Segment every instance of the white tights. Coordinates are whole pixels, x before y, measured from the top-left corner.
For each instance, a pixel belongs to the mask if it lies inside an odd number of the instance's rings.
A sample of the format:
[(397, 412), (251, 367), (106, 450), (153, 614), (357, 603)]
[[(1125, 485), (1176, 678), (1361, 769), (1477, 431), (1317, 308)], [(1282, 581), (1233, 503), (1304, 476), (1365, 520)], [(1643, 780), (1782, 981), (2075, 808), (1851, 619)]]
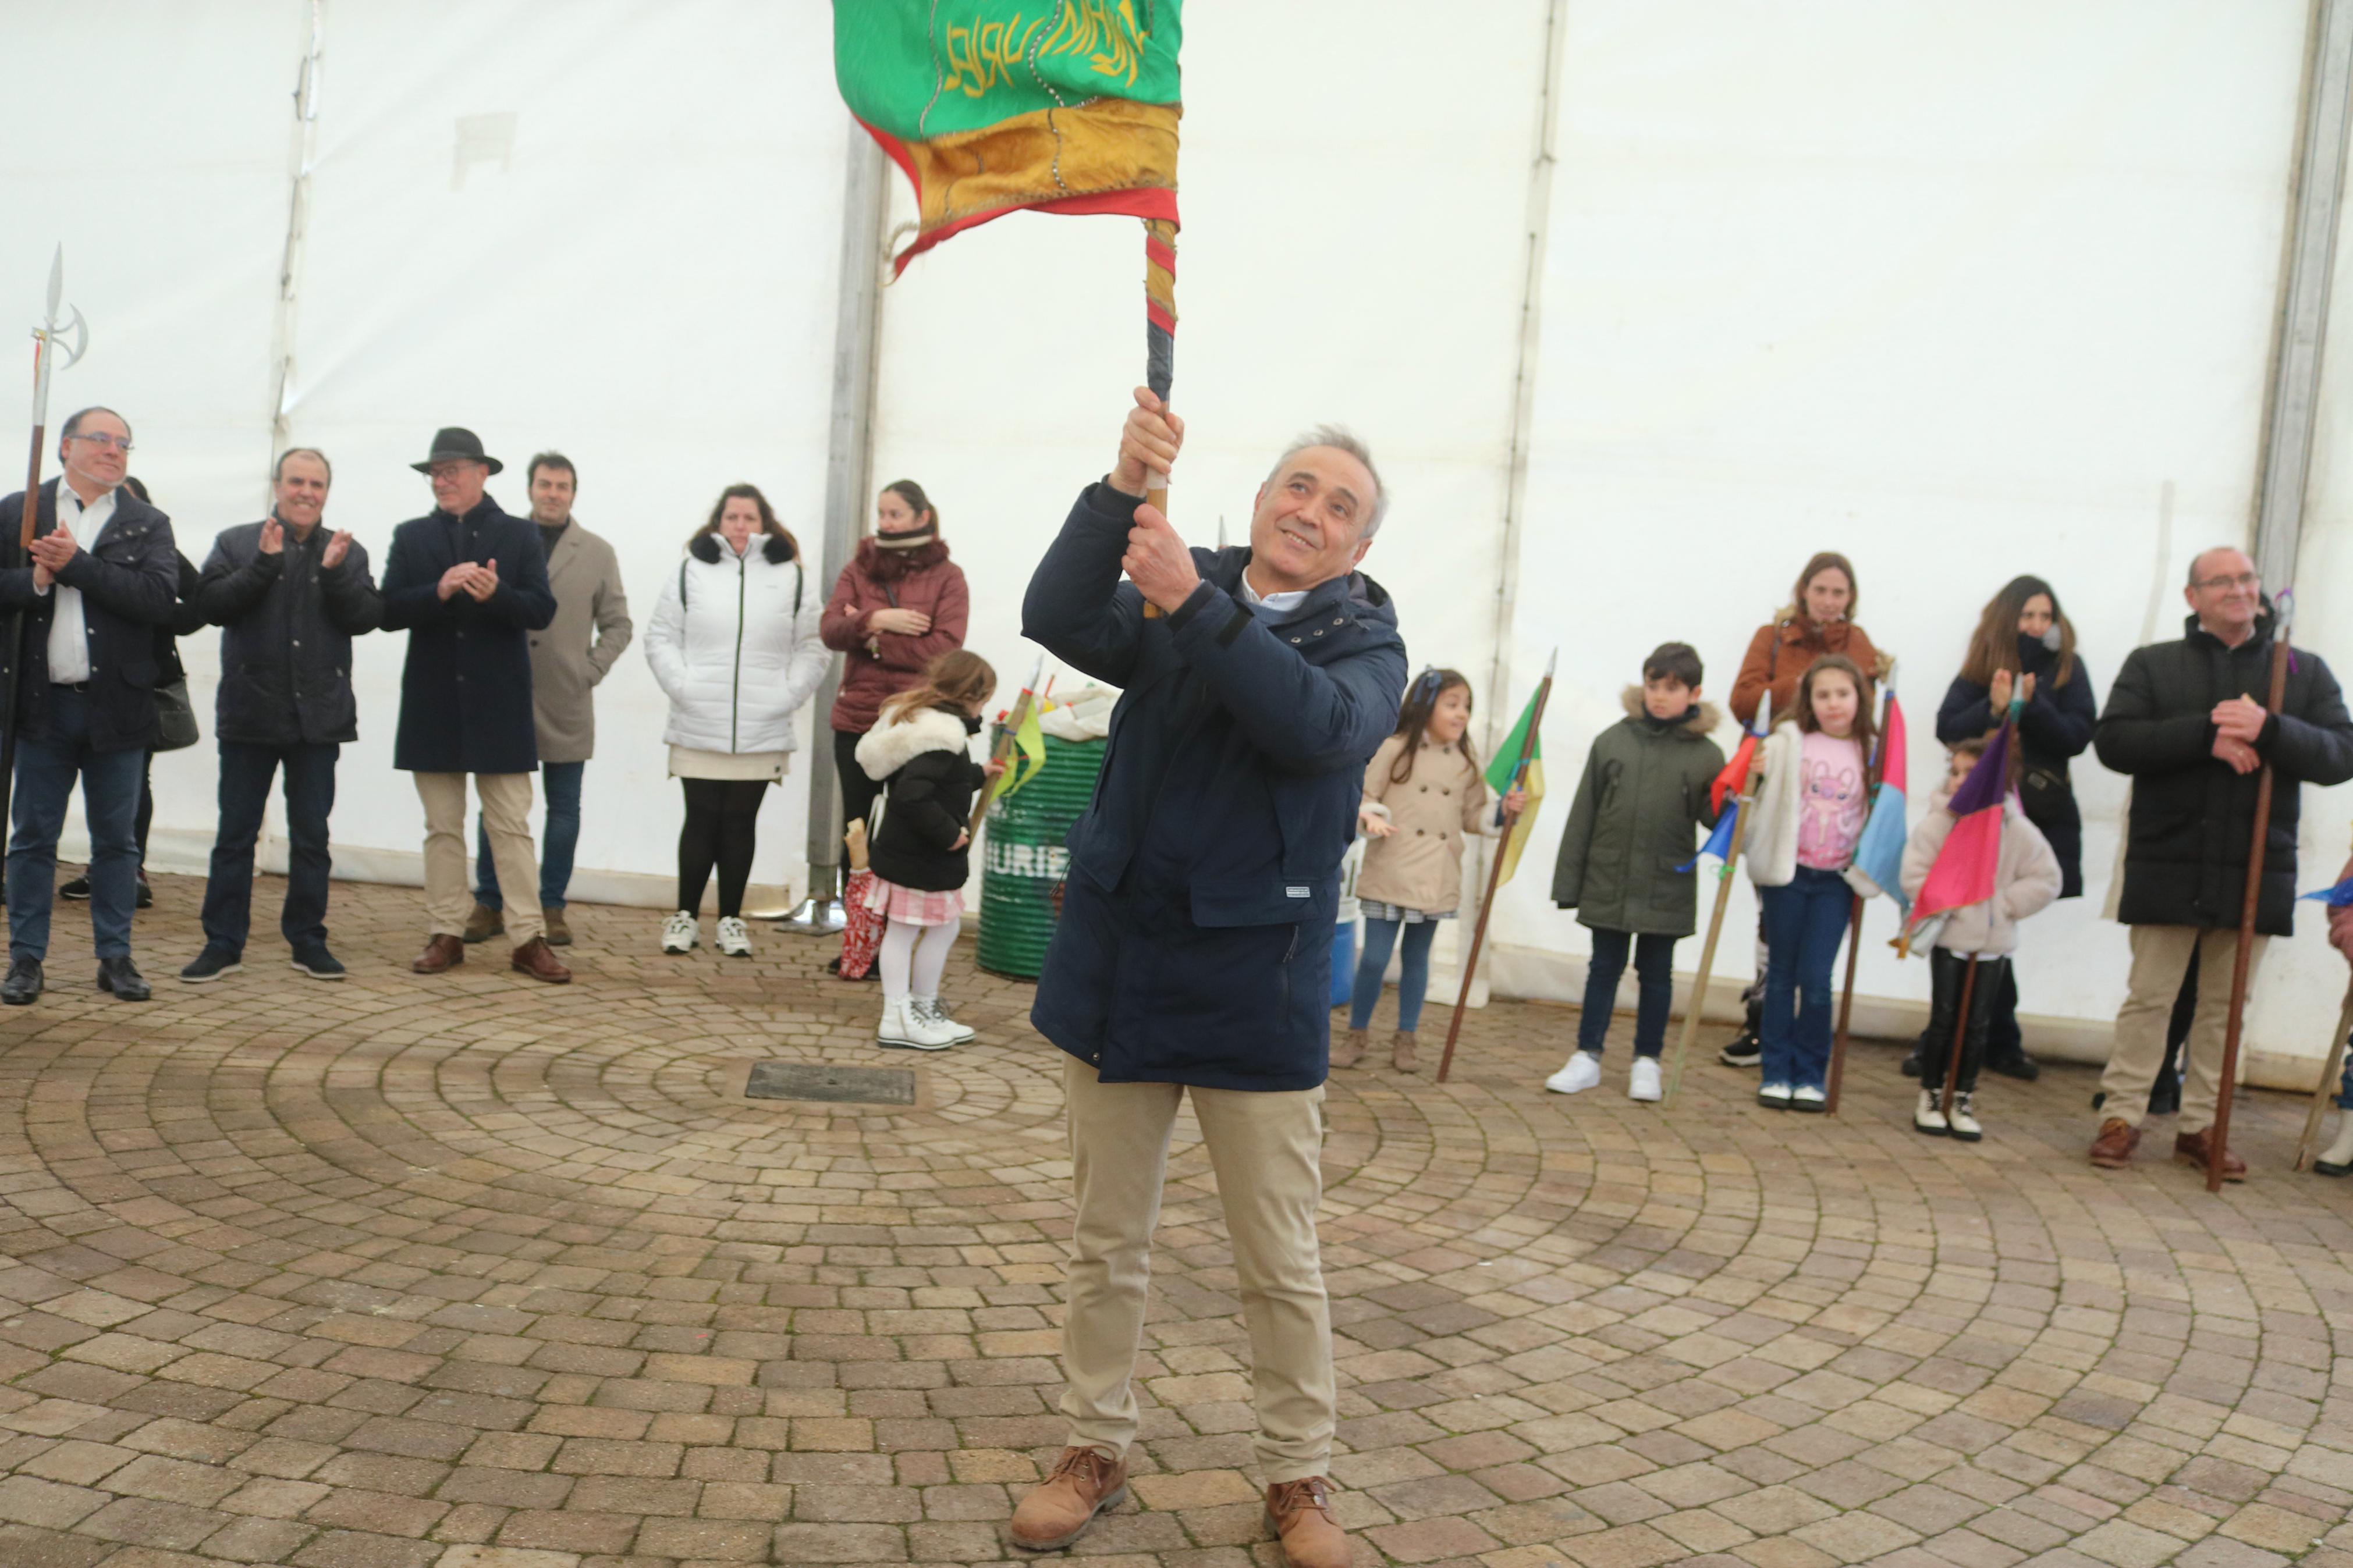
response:
[(936, 999), (949, 953), (960, 931), (959, 920), (937, 926), (919, 926), (895, 921), (890, 922), (881, 943), (878, 955), (885, 1006), (903, 1004), (911, 994)]

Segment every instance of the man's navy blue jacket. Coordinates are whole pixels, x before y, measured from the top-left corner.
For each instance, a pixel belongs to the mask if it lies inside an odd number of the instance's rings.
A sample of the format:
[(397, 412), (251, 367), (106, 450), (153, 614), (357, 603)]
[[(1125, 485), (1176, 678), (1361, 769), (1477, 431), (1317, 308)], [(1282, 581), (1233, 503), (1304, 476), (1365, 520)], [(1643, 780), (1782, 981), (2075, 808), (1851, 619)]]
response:
[(1120, 567), (1137, 500), (1098, 482), (1083, 492), (1034, 575), (1024, 603), (1024, 634), (1085, 675), (1122, 688), (1094, 802), (1069, 835), (1070, 869), (1062, 914), (1046, 959), (1031, 1018), (1047, 1038), (1112, 1082), (1163, 1082), (1244, 1090), (1306, 1090), (1327, 1077), (1329, 989), (1340, 862), (1354, 836), (1365, 766), (1395, 725), (1407, 678), (1407, 655), (1388, 595), (1367, 577), (1351, 574), (1314, 588), (1298, 607), (1264, 619), (1240, 596), (1248, 548), (1191, 552), (1204, 582), (1173, 616), (1151, 620)]
[[(543, 546), (532, 521), (508, 516), (487, 496), (462, 519), (439, 510), (400, 524), (394, 532), (381, 591), (382, 629), (410, 631), (394, 752), (395, 769), (428, 773), (515, 773), (538, 769), (528, 632), (546, 628), (555, 613)], [(485, 602), (460, 592), (445, 600), (438, 595), (440, 577), (461, 560), (485, 564), (495, 558), (501, 584)]]
[[(99, 752), (153, 748), (160, 735), (153, 691), (161, 675), (155, 655), (158, 628), (170, 626), (175, 609), (180, 562), (168, 517), (125, 487), (116, 488), (114, 511), (95, 546), (79, 552), (56, 581), (81, 591), (90, 673), (87, 683), (90, 749)], [(26, 610), (19, 697), (24, 705), (20, 734), (45, 735), (48, 687), (47, 646), (57, 600), (55, 593), (37, 594), (30, 564), (0, 571), (0, 608)], [(58, 479), (42, 484), (37, 501), (36, 537), (45, 537), (56, 530)], [(0, 500), (0, 538), (15, 539), (22, 523), (22, 493)], [(0, 649), (0, 678), (5, 677), (5, 649)]]

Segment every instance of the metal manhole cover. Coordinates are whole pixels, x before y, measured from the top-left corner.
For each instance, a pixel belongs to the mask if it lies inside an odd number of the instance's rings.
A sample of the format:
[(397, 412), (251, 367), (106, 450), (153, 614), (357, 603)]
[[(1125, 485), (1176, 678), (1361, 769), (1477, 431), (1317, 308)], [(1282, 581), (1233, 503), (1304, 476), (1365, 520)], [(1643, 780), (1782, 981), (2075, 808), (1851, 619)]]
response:
[(866, 1068), (770, 1061), (758, 1063), (751, 1068), (746, 1093), (752, 1098), (910, 1106), (917, 1104), (915, 1075), (912, 1069)]

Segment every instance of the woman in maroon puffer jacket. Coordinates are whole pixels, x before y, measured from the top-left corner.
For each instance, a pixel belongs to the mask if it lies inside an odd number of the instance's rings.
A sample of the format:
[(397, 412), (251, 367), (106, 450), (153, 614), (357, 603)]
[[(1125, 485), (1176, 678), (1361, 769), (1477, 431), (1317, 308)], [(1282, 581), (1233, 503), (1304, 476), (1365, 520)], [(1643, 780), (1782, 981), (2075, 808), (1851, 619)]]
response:
[(878, 497), (875, 534), (863, 540), (838, 579), (821, 618), (824, 645), (847, 656), (831, 718), (837, 770), (843, 792), (845, 822), (864, 819), (879, 789), (854, 760), (858, 742), (875, 725), (883, 700), (920, 683), (924, 669), (936, 656), (964, 645), (968, 616), (968, 584), (939, 537), (938, 516), (919, 484), (902, 479), (885, 488)]

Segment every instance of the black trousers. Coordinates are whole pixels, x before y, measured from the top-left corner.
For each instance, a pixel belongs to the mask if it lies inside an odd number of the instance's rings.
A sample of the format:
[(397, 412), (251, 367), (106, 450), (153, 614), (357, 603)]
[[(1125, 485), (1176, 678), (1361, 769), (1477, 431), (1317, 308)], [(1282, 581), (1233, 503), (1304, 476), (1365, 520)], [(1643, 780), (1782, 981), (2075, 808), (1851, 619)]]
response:
[(721, 780), (681, 778), (687, 811), (679, 847), (679, 910), (698, 912), (714, 867), (718, 876), (720, 917), (739, 917), (754, 855), (756, 816), (772, 780)]
[(1952, 1061), (1956, 1031), (1962, 1033), (1959, 1068), (1955, 1086), (1957, 1092), (1973, 1092), (1985, 1058), (1989, 1036), (2011, 965), (2008, 957), (1979, 958), (1970, 992), (1967, 1026), (1961, 1027), (1960, 1011), (1968, 963), (1965, 956), (1935, 947), (1930, 953), (1932, 993), (1930, 1020), (1924, 1041), (1926, 1058), (1920, 1081), (1923, 1089), (1941, 1091)]
[(844, 804), (844, 824), (865, 819), (881, 789), (880, 783), (870, 778), (856, 760), (855, 751), (865, 733), (835, 730), (833, 733), (836, 763)]

